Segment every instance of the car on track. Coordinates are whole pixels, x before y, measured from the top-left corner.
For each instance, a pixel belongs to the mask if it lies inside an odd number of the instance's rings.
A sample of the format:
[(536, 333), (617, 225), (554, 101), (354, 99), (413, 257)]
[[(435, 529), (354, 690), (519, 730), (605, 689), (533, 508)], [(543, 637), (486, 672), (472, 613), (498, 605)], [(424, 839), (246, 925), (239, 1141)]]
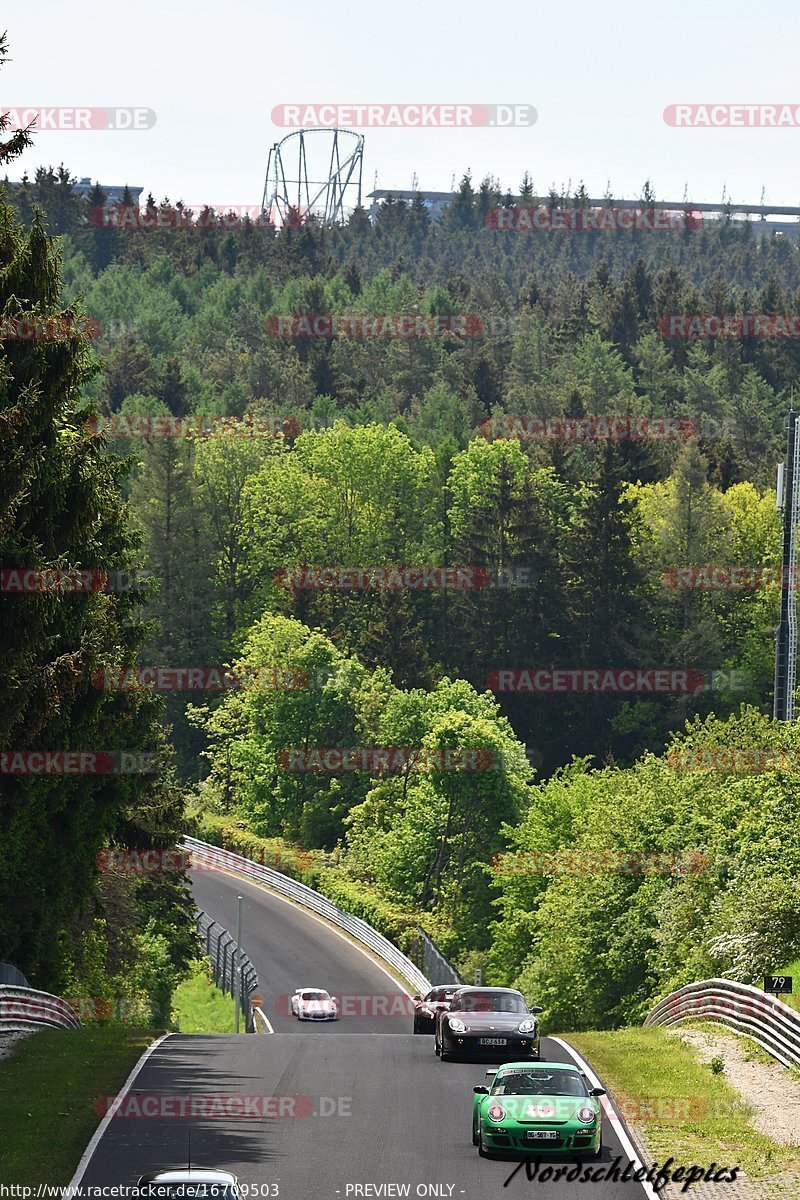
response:
[(515, 989), (484, 987), (461, 987), (456, 991), (448, 1007), (436, 1015), (434, 1052), (443, 1060), (453, 1056), (490, 1059), (495, 1062), (526, 1057), (537, 1059), (540, 1053), (539, 1047), (540, 1037), (537, 1015), (543, 1010), (538, 1006), (529, 1008), (522, 994)]
[(297, 990), (292, 996), (290, 1002), (291, 1013), (300, 1020), (337, 1020), (339, 1015), (336, 997), (330, 995), (326, 990), (317, 988), (303, 988)]
[(583, 1072), (573, 1064), (541, 1061), (535, 1062), (512, 1062), (486, 1071), (491, 1078), (487, 1086), (475, 1086), (473, 1092), (472, 1139), (482, 1157), (491, 1157), (496, 1154), (537, 1154), (553, 1152), (572, 1154), (581, 1158), (598, 1158), (602, 1150), (602, 1110), (599, 1097), (606, 1094), (602, 1087), (590, 1088)]
[(417, 995), (413, 996), (413, 1034), (434, 1033), (437, 1013), (448, 1007), (456, 990), (456, 985), (434, 986), (425, 996)]
[(237, 1177), (226, 1171), (187, 1167), (166, 1170), (139, 1177), (135, 1194), (141, 1200), (242, 1200)]

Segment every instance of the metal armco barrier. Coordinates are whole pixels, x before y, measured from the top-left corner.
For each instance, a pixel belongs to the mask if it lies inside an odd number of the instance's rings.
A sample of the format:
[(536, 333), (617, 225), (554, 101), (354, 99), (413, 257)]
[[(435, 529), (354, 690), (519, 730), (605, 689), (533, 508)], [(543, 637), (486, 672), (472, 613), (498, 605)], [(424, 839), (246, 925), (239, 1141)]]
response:
[(279, 872), (256, 863), (238, 854), (210, 845), (192, 837), (184, 837), (181, 849), (188, 850), (198, 863), (231, 871), (265, 885), (317, 914), (343, 930), (370, 950), (378, 958), (388, 965), (410, 985), (413, 991), (424, 994), (432, 986), (430, 981), (414, 963), (391, 942), (361, 919), (343, 911), (324, 896), (303, 884)]
[(800, 1067), (800, 1012), (757, 988), (723, 978), (715, 978), (691, 984), (672, 992), (655, 1006), (645, 1020), (644, 1025), (673, 1025), (685, 1020), (705, 1019), (715, 1021), (751, 1038), (786, 1067)]
[(205, 940), (207, 955), (211, 962), (216, 985), (223, 991), (235, 997), (238, 990), (240, 1009), (247, 1024), (248, 1033), (253, 1031), (251, 1013), (250, 996), (258, 990), (258, 976), (248, 956), (242, 951), (228, 931), (200, 909), (197, 920), (198, 930)]
[(73, 1008), (62, 998), (27, 987), (0, 985), (0, 1032), (6, 1032), (38, 1029), (44, 1027), (81, 1028), (81, 1023)]

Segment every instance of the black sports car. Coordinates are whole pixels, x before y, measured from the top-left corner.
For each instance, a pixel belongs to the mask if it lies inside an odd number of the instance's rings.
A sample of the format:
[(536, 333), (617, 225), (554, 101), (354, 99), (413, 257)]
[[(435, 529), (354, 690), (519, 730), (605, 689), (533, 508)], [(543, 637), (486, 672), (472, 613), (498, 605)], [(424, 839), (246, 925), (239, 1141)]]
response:
[(435, 1053), (443, 1059), (453, 1056), (490, 1059), (495, 1062), (540, 1057), (539, 1044), (539, 1023), (535, 1016), (543, 1011), (539, 1006), (529, 1008), (522, 994), (516, 990), (505, 988), (474, 987), (458, 989), (448, 1008), (436, 1014)]
[(457, 985), (451, 984), (433, 987), (424, 997), (417, 995), (413, 997), (413, 1034), (434, 1033), (437, 1013), (448, 1007), (453, 996)]

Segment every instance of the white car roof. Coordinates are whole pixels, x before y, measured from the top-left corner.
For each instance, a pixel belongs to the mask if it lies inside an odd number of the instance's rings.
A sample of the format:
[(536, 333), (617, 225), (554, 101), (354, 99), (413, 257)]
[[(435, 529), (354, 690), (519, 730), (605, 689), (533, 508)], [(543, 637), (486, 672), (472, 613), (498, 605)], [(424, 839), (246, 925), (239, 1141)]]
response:
[(229, 1172), (212, 1169), (180, 1168), (161, 1172), (154, 1176), (153, 1181), (166, 1183), (183, 1181), (237, 1184), (237, 1177)]
[(329, 994), (326, 990), (318, 988), (298, 988), (296, 995), (304, 992), (308, 992), (327, 996)]

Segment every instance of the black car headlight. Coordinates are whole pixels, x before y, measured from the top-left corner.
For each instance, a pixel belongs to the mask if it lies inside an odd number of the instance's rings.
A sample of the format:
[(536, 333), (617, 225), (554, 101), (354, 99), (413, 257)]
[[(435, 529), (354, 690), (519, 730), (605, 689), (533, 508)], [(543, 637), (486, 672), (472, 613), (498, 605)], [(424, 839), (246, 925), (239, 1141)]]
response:
[(451, 1030), (456, 1033), (462, 1034), (467, 1031), (467, 1027), (465, 1023), (458, 1018), (454, 1017), (450, 1017), (448, 1020), (448, 1025)]

